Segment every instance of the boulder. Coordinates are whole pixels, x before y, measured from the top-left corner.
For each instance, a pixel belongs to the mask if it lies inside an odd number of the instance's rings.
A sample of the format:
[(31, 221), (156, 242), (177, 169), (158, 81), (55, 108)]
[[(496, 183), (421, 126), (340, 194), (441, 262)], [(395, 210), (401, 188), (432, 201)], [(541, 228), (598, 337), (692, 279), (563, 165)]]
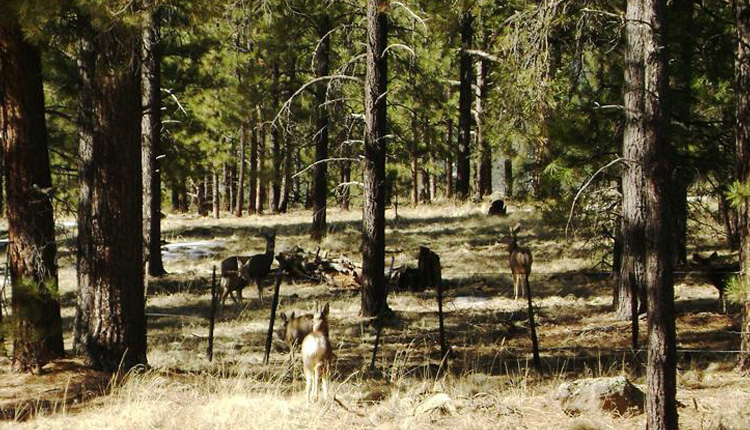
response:
[(599, 409), (624, 415), (631, 413), (643, 413), (645, 394), (626, 378), (621, 376), (617, 377), (584, 379), (561, 384), (552, 395), (553, 399), (560, 401), (562, 408), (566, 413), (575, 415), (585, 411), (593, 411)]
[(488, 210), (488, 215), (503, 216), (507, 214), (507, 209), (505, 204), (503, 200), (498, 199), (493, 201), (492, 201)]

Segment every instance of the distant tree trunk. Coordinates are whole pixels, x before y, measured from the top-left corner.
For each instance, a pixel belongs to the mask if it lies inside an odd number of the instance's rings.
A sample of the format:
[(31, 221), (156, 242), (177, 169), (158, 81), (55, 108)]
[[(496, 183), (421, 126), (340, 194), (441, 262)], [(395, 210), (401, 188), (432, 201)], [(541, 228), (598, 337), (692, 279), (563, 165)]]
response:
[(430, 190), (430, 174), (428, 169), (422, 167), (421, 172), (422, 184), (421, 195), (421, 199), (423, 203), (431, 203), (432, 197)]
[(410, 151), (411, 153), (411, 166), (410, 170), (411, 176), (411, 190), (412, 204), (416, 207), (419, 201), (419, 164), (418, 137), (417, 116), (415, 111), (412, 114), (411, 126), (412, 130), (412, 142)]
[[(138, 35), (118, 23), (113, 23), (93, 37), (95, 44), (92, 52), (96, 53), (95, 74), (93, 78), (93, 137), (90, 154), (83, 153), (82, 196), (90, 196), (89, 212), (79, 218), (79, 236), (83, 230), (81, 256), (78, 312), (86, 316), (77, 320), (86, 324), (80, 328), (87, 360), (96, 369), (126, 371), (139, 364), (146, 364), (146, 330), (143, 259), (141, 161), (141, 89), (138, 68), (140, 53), (138, 49)], [(82, 225), (82, 220), (97, 220)]]
[[(293, 139), (290, 134), (285, 134), (284, 170), (284, 177), (282, 185), (282, 198), (279, 207), (280, 213), (285, 213), (288, 211), (293, 185), (293, 158), (295, 149)], [(292, 96), (296, 89), (296, 71), (295, 73), (296, 62), (293, 56), (289, 62), (289, 71), (288, 69), (289, 83), (286, 92), (287, 99)]]
[(142, 36), (142, 60), (141, 71), (143, 115), (141, 120), (142, 146), (143, 227), (144, 252), (149, 276), (163, 276), (166, 272), (163, 265), (161, 253), (161, 176), (158, 157), (161, 150), (161, 68), (160, 13), (158, 9), (147, 15)]
[(258, 136), (257, 123), (253, 120), (255, 114), (251, 113), (250, 144), (250, 167), (249, 172), (248, 215), (256, 214), (257, 209), (258, 170)]
[(485, 136), (484, 129), (485, 118), (484, 107), (484, 102), (487, 98), (488, 88), (487, 82), (488, 66), (488, 62), (484, 60), (478, 60), (476, 65), (477, 73), (477, 85), (475, 107), (477, 123), (476, 126), (477, 146), (480, 153), (480, 163), (478, 176), (477, 199), (481, 200), (485, 196), (492, 194), (492, 153), (489, 141)]
[(453, 197), (453, 155), (454, 151), (453, 140), (453, 119), (447, 119), (446, 142), (447, 147), (445, 164), (446, 196), (449, 199)]
[(170, 201), (171, 205), (171, 210), (175, 213), (179, 211), (180, 207), (180, 191), (177, 184), (173, 184), (170, 189), (171, 195)]
[(473, 17), (470, 11), (464, 11), (461, 16), (460, 21), (461, 44), (460, 59), (459, 120), (458, 145), (457, 168), (456, 195), (459, 199), (464, 200), (469, 197), (470, 179), (470, 165), (471, 155), (470, 151), (472, 116), (472, 58), (468, 51), (472, 49), (473, 31)]
[(206, 216), (207, 212), (206, 208), (207, 204), (206, 203), (208, 195), (207, 186), (207, 182), (205, 179), (200, 181), (197, 185), (196, 190), (196, 203), (199, 215), (202, 216)]
[[(338, 188), (339, 192), (339, 205), (341, 209), (349, 210), (350, 206), (350, 185), (340, 185), (343, 184), (347, 184), (351, 182), (351, 161), (342, 161), (340, 164), (340, 184)], [(351, 158), (351, 146), (347, 143), (343, 143), (341, 151), (341, 158)]]
[(64, 356), (64, 352), (58, 286), (53, 208), (51, 202), (52, 185), (49, 161), (41, 60), (38, 50), (25, 42), (19, 26), (14, 17), (4, 17), (0, 24), (0, 120), (5, 179), (7, 184), (8, 256), (12, 297), (11, 302), (14, 317), (13, 367), (20, 372), (39, 372), (48, 361)]
[(643, 19), (648, 25), (643, 25), (644, 91), (644, 117), (645, 133), (643, 143), (642, 157), (635, 160), (643, 165), (645, 202), (647, 206), (645, 224), (645, 260), (647, 271), (649, 348), (647, 362), (647, 428), (654, 430), (678, 430), (678, 420), (676, 393), (676, 341), (672, 246), (671, 213), (670, 203), (671, 157), (664, 157), (670, 152), (669, 131), (670, 120), (668, 103), (669, 83), (665, 28), (667, 0), (640, 0), (643, 4), (644, 14)]
[[(319, 240), (326, 235), (327, 229), (326, 219), (327, 189), (327, 162), (319, 162), (328, 158), (329, 117), (327, 108), (325, 104), (327, 85), (324, 81), (316, 84), (315, 93), (316, 130), (315, 141), (315, 160), (316, 164), (313, 169), (313, 216), (310, 234), (313, 239)], [(332, 24), (328, 14), (323, 14), (317, 25), (318, 36), (320, 40), (315, 53), (316, 77), (328, 76), (330, 68), (330, 33)]]
[[(267, 178), (268, 180), (266, 165), (266, 136), (264, 127), (260, 127), (258, 130), (258, 184), (256, 210), (261, 215), (264, 211), (268, 196), (268, 188)], [(262, 118), (260, 110), (258, 108), (258, 119)]]
[(507, 157), (504, 161), (504, 171), (505, 193), (505, 198), (512, 199), (514, 195), (513, 192), (513, 169), (512, 160)]
[(189, 208), (189, 202), (187, 189), (186, 182), (185, 178), (180, 178), (180, 186), (179, 190), (180, 196), (180, 201), (179, 203), (181, 212), (188, 212)]
[(243, 212), (244, 196), (245, 170), (245, 149), (247, 138), (247, 125), (243, 123), (240, 130), (239, 155), (239, 171), (237, 188), (236, 211), (236, 216), (241, 217)]
[[(645, 175), (644, 166), (637, 162), (628, 162), (623, 170), (622, 187), (622, 225), (621, 229), (623, 242), (622, 269), (619, 280), (617, 306), (615, 313), (616, 317), (623, 320), (631, 319), (631, 307), (632, 295), (645, 290), (644, 256), (645, 226), (645, 204), (642, 185)], [(643, 160), (645, 129), (643, 114), (644, 108), (644, 64), (643, 17), (642, 0), (629, 0), (627, 6), (626, 35), (627, 39), (625, 69), (625, 88), (624, 99), (626, 118), (623, 142), (623, 157), (630, 160)]]
[(693, 30), (694, 22), (694, 0), (677, 0), (671, 2), (669, 11), (671, 16), (670, 22), (674, 23), (671, 33), (677, 51), (671, 68), (675, 71), (674, 76), (675, 87), (672, 92), (672, 106), (674, 114), (681, 126), (673, 128), (673, 133), (676, 137), (672, 144), (674, 171), (672, 177), (671, 203), (673, 210), (674, 260), (676, 264), (687, 265), (687, 224), (688, 212), (687, 195), (688, 187), (693, 180), (690, 167), (685, 161), (692, 135), (691, 125), (692, 119), (692, 101), (693, 97), (691, 88), (695, 39)]
[[(280, 129), (276, 126), (271, 124), (271, 140), (273, 167), (272, 173), (271, 196), (271, 211), (275, 213), (279, 213), (281, 198), (281, 185), (283, 168), (280, 135)], [(278, 62), (274, 62), (272, 68), (271, 101), (272, 112), (277, 113), (279, 104), (279, 67)]]
[[(736, 34), (737, 42), (735, 62), (736, 124), (736, 179), (742, 183), (747, 184), (750, 180), (750, 5), (742, 1), (735, 1)], [(741, 275), (745, 283), (750, 284), (750, 222), (748, 218), (750, 214), (750, 203), (746, 199), (738, 209), (740, 222), (738, 228), (740, 239), (740, 261)], [(750, 374), (750, 300), (745, 299), (742, 304), (741, 343), (741, 352), (738, 363), (738, 369), (745, 375)]]
[(367, 0), (367, 68), (365, 84), (365, 137), (363, 225), (362, 248), (362, 288), (361, 315), (366, 316), (376, 316), (388, 308), (384, 276), (385, 262), (385, 175), (387, 121), (386, 117), (387, 97), (387, 58), (385, 50), (387, 46), (388, 29), (387, 16), (389, 4), (388, 0)]
[(219, 178), (219, 173), (215, 170), (212, 175), (212, 200), (213, 218), (217, 219), (220, 218), (220, 201)]

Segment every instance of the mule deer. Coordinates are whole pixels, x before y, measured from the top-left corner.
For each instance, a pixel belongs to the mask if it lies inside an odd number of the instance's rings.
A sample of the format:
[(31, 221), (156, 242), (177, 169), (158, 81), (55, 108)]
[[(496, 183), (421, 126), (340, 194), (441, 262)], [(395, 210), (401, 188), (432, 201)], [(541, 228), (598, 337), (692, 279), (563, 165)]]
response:
[(313, 321), (313, 314), (305, 314), (297, 316), (296, 317), (293, 311), (288, 318), (284, 312), (280, 316), (282, 323), (277, 332), (278, 336), (283, 340), (293, 354), (296, 347), (300, 346), (304, 338), (312, 331)]
[(318, 381), (322, 380), (323, 399), (328, 400), (328, 389), (330, 378), (330, 369), (333, 358), (332, 346), (330, 342), (327, 317), (329, 313), (329, 304), (327, 303), (322, 309), (316, 304), (312, 322), (312, 330), (304, 339), (302, 343), (301, 353), (304, 373), (306, 378), (306, 396), (308, 406), (314, 391), (314, 395), (316, 402), (318, 397)]
[(506, 236), (501, 239), (502, 243), (506, 244), (509, 255), (509, 263), (514, 282), (514, 300), (518, 300), (519, 292), (523, 298), (528, 294), (529, 280), (533, 260), (531, 252), (528, 248), (519, 248), (517, 241), (517, 233), (521, 228), (520, 224), (516, 224), (516, 226), (510, 229), (510, 236)]
[(276, 232), (272, 231), (263, 230), (258, 234), (266, 239), (266, 253), (249, 256), (233, 256), (226, 259), (221, 262), (221, 286), (223, 290), (221, 301), (222, 307), (230, 293), (236, 293), (235, 302), (242, 302), (242, 291), (251, 281), (255, 280), (258, 290), (259, 300), (262, 307), (263, 302), (262, 297), (262, 281), (269, 274), (274, 256), (275, 240)]
[(719, 259), (717, 252), (713, 252), (709, 257), (702, 257), (699, 253), (694, 253), (692, 257), (693, 261), (701, 271), (705, 272), (705, 278), (718, 290), (720, 307), (722, 313), (727, 313), (727, 306), (725, 292), (727, 283), (734, 272), (738, 272), (740, 268), (738, 263), (722, 263), (718, 261)]

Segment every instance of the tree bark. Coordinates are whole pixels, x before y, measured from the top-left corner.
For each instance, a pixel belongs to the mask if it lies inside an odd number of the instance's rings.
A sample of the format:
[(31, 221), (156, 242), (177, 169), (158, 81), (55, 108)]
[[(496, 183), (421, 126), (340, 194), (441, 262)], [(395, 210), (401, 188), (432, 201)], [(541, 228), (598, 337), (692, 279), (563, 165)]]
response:
[(675, 246), (674, 259), (676, 264), (687, 265), (687, 224), (688, 212), (687, 195), (688, 187), (693, 180), (692, 170), (690, 165), (686, 162), (693, 131), (691, 130), (693, 97), (691, 88), (695, 39), (693, 30), (694, 22), (694, 0), (675, 0), (670, 5), (671, 22), (675, 23), (671, 32), (676, 50), (673, 62), (675, 88), (673, 88), (671, 96), (674, 116), (681, 125), (677, 127), (672, 127), (674, 137), (672, 148), (674, 170), (672, 178), (671, 204), (673, 208), (673, 242)]
[[(280, 213), (287, 213), (292, 192), (293, 184), (293, 168), (294, 144), (293, 137), (290, 133), (285, 133), (284, 160), (284, 177), (282, 185), (282, 197), (279, 208)], [(292, 96), (296, 89), (296, 61), (292, 55), (289, 60), (288, 69), (287, 73), (289, 78), (285, 97), (288, 98)]]
[[(315, 162), (319, 162), (313, 167), (313, 216), (310, 234), (314, 240), (319, 240), (326, 235), (327, 229), (326, 219), (327, 189), (327, 163), (319, 161), (328, 159), (329, 121), (328, 111), (325, 104), (326, 100), (327, 86), (326, 82), (321, 82), (316, 85), (315, 92), (316, 131), (315, 140)], [(324, 14), (320, 17), (317, 27), (319, 42), (315, 54), (316, 77), (328, 76), (330, 68), (330, 42), (331, 20), (329, 14)]]
[(504, 172), (505, 194), (505, 198), (512, 199), (514, 195), (513, 190), (513, 166), (512, 161), (509, 157), (504, 160)]
[(14, 369), (23, 372), (39, 372), (47, 362), (64, 355), (60, 304), (58, 300), (58, 284), (53, 209), (51, 202), (52, 185), (49, 159), (41, 60), (39, 50), (25, 42), (19, 25), (14, 18), (5, 17), (0, 23), (0, 88), (2, 92), (0, 99), (0, 128), (5, 180), (7, 186), (8, 258), (12, 296), (11, 303), (14, 318), (13, 329), (14, 334), (12, 359)]
[(251, 111), (250, 136), (250, 167), (249, 172), (248, 215), (255, 214), (257, 209), (258, 170), (258, 132), (257, 125), (254, 114), (254, 110)]
[(453, 155), (454, 151), (453, 140), (453, 119), (447, 119), (446, 140), (446, 147), (447, 145), (446, 154), (445, 167), (446, 197), (450, 199), (453, 197)]
[(216, 219), (220, 218), (220, 200), (219, 179), (219, 175), (217, 171), (212, 172), (212, 208), (213, 218)]
[[(88, 93), (87, 82), (91, 82), (93, 124), (84, 124), (81, 131), (82, 186), (81, 195), (86, 201), (79, 216), (80, 264), (78, 306), (79, 335), (88, 361), (94, 368), (110, 371), (121, 370), (126, 371), (139, 364), (146, 364), (146, 328), (143, 260), (141, 158), (141, 90), (139, 68), (138, 34), (118, 23), (113, 23), (93, 37), (94, 44), (83, 56), (95, 55), (93, 68), (84, 67), (84, 75), (94, 70), (93, 76), (84, 76), (84, 94)], [(86, 142), (89, 125), (93, 131), (90, 145)], [(82, 118), (88, 118), (89, 113), (83, 113)], [(85, 108), (86, 100), (79, 105)]]
[(385, 50), (387, 46), (388, 28), (387, 17), (389, 5), (388, 0), (367, 0), (367, 68), (365, 84), (365, 137), (363, 225), (362, 248), (362, 288), (361, 315), (366, 316), (375, 316), (388, 309), (384, 275), (385, 261), (385, 179), (386, 141), (387, 73), (387, 58)]
[(647, 25), (643, 25), (644, 97), (643, 119), (645, 127), (642, 158), (636, 160), (642, 164), (645, 176), (645, 202), (647, 206), (645, 252), (648, 298), (648, 336), (649, 342), (647, 364), (647, 428), (654, 430), (678, 430), (678, 420), (676, 393), (676, 339), (673, 270), (673, 250), (670, 207), (671, 157), (664, 157), (670, 152), (669, 133), (669, 108), (668, 103), (669, 81), (666, 50), (666, 0), (643, 0), (643, 20)]
[[(634, 289), (639, 292), (645, 290), (644, 258), (645, 224), (643, 185), (645, 178), (644, 166), (639, 162), (628, 162), (623, 170), (622, 187), (622, 269), (619, 279), (617, 306), (615, 310), (616, 317), (623, 320), (631, 320), (631, 302)], [(644, 106), (644, 57), (643, 0), (629, 0), (627, 5), (626, 38), (627, 36), (625, 75), (625, 89), (624, 100), (626, 116), (626, 122), (623, 140), (623, 157), (630, 160), (642, 160), (644, 156), (645, 125), (643, 116)]]
[(142, 36), (142, 62), (141, 69), (143, 113), (141, 121), (142, 150), (143, 225), (144, 255), (149, 276), (163, 276), (166, 272), (163, 265), (161, 254), (161, 176), (158, 157), (160, 155), (162, 122), (161, 117), (161, 64), (160, 29), (160, 13), (158, 9), (147, 15)]
[(464, 11), (461, 16), (460, 21), (461, 44), (460, 59), (459, 115), (457, 167), (456, 195), (461, 201), (469, 197), (470, 181), (470, 164), (471, 154), (470, 150), (472, 117), (472, 58), (468, 51), (472, 49), (473, 31), (473, 17), (470, 11)]
[(241, 217), (243, 212), (244, 196), (245, 168), (245, 149), (247, 138), (247, 125), (243, 123), (240, 130), (239, 155), (239, 170), (236, 197), (236, 216)]
[(480, 152), (480, 163), (478, 177), (479, 178), (476, 197), (480, 201), (483, 197), (492, 194), (492, 179), (491, 175), (492, 165), (492, 152), (489, 142), (486, 138), (484, 132), (485, 115), (483, 103), (487, 98), (488, 88), (487, 84), (488, 62), (484, 60), (478, 60), (476, 65), (477, 83), (475, 106), (476, 116), (476, 126), (477, 146)]
[[(258, 176), (257, 199), (256, 207), (257, 213), (262, 214), (264, 211), (268, 195), (267, 188), (268, 182), (267, 184), (266, 154), (266, 141), (265, 126), (260, 126), (257, 131), (258, 135)], [(262, 115), (259, 106), (258, 108), (258, 118), (260, 123), (262, 123)]]
[[(271, 196), (271, 211), (275, 213), (280, 213), (282, 175), (283, 169), (281, 145), (280, 132), (279, 128), (275, 125), (271, 125), (271, 140), (273, 167), (272, 173)], [(277, 112), (279, 104), (279, 67), (278, 62), (274, 62), (272, 69), (271, 100), (272, 112)]]
[[(736, 131), (736, 180), (744, 184), (750, 182), (750, 5), (743, 1), (735, 1), (736, 32), (737, 44), (735, 60)], [(738, 231), (740, 239), (740, 266), (741, 276), (746, 286), (750, 284), (750, 219), (750, 203), (746, 198), (737, 209), (739, 216)], [(741, 345), (741, 352), (738, 363), (738, 369), (744, 374), (750, 374), (750, 301), (746, 299), (742, 304)]]

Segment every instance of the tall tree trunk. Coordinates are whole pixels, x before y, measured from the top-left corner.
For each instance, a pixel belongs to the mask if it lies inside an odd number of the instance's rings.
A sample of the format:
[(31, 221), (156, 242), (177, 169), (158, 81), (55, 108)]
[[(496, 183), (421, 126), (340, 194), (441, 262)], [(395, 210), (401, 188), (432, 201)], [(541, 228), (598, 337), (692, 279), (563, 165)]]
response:
[(248, 215), (256, 214), (257, 208), (258, 173), (258, 133), (259, 133), (253, 110), (251, 111), (250, 134), (250, 167), (249, 172)]
[(247, 125), (243, 123), (240, 130), (239, 155), (239, 170), (236, 197), (236, 216), (241, 217), (243, 212), (244, 196), (245, 170), (245, 149), (247, 138)]
[[(735, 1), (735, 9), (737, 48), (735, 60), (736, 130), (736, 171), (737, 181), (746, 184), (750, 181), (750, 5), (742, 1)], [(740, 261), (741, 275), (745, 284), (750, 286), (750, 219), (750, 203), (746, 199), (737, 210), (741, 221), (738, 226), (740, 241)], [(739, 357), (738, 368), (744, 374), (750, 374), (750, 301), (746, 300), (742, 303), (741, 346), (741, 353)]]
[(189, 201), (186, 183), (186, 180), (183, 176), (180, 180), (180, 188), (179, 186), (180, 200), (179, 202), (180, 206), (180, 211), (184, 213), (189, 211)]
[(161, 248), (161, 176), (158, 155), (160, 155), (162, 122), (161, 117), (161, 68), (160, 13), (158, 9), (147, 15), (142, 36), (142, 64), (141, 68), (143, 115), (141, 121), (142, 164), (144, 256), (149, 276), (163, 276), (166, 272), (162, 263)]
[(488, 71), (488, 62), (484, 60), (478, 60), (476, 65), (477, 81), (476, 97), (475, 106), (477, 123), (476, 126), (477, 146), (480, 153), (480, 163), (478, 176), (479, 180), (477, 191), (477, 198), (479, 199), (492, 193), (492, 153), (489, 141), (486, 137), (484, 131), (485, 115), (483, 102), (487, 99), (488, 91), (487, 79)]
[(514, 195), (513, 190), (513, 166), (512, 161), (509, 157), (504, 160), (504, 172), (505, 194), (505, 198), (512, 199)]
[(453, 197), (453, 156), (454, 152), (453, 137), (453, 119), (447, 119), (446, 136), (446, 146), (447, 144), (445, 165), (446, 197), (450, 199)]
[(205, 178), (199, 182), (196, 187), (196, 200), (197, 210), (200, 216), (206, 216), (207, 214), (206, 205), (207, 207), (208, 189), (207, 182)]
[(89, 281), (93, 269), (91, 256), (95, 251), (93, 247), (94, 243), (90, 226), (93, 220), (94, 162), (93, 156), (95, 123), (94, 112), (94, 84), (96, 69), (96, 57), (95, 48), (92, 42), (94, 35), (87, 16), (79, 16), (79, 24), (83, 33), (78, 41), (78, 57), (77, 62), (80, 85), (77, 102), (77, 135), (79, 147), (78, 181), (79, 189), (79, 196), (77, 210), (77, 231), (76, 242), (77, 250), (76, 259), (77, 284), (76, 311), (74, 324), (73, 347), (74, 354), (85, 355), (88, 331), (91, 324), (91, 316), (89, 312), (89, 304), (93, 303), (94, 289)]
[[(634, 317), (631, 312), (633, 295), (640, 297), (639, 292), (645, 290), (644, 245), (645, 204), (642, 186), (645, 175), (642, 164), (637, 162), (628, 162), (623, 170), (622, 187), (622, 244), (623, 248), (621, 272), (619, 279), (617, 306), (615, 313), (616, 317), (623, 320), (628, 320)], [(626, 122), (623, 140), (623, 157), (630, 160), (642, 160), (643, 156), (645, 134), (643, 113), (644, 107), (644, 81), (643, 0), (629, 0), (627, 5), (626, 38), (627, 36), (624, 98)]]
[(676, 51), (673, 66), (675, 87), (672, 92), (672, 106), (674, 115), (682, 127), (673, 127), (672, 132), (675, 137), (672, 145), (674, 169), (672, 181), (671, 204), (673, 208), (674, 258), (676, 264), (687, 265), (687, 224), (688, 212), (687, 195), (688, 187), (692, 181), (691, 166), (686, 165), (687, 155), (692, 134), (691, 126), (692, 116), (692, 92), (691, 87), (695, 39), (693, 30), (694, 22), (694, 0), (676, 0), (671, 3), (669, 12), (671, 16), (670, 22), (674, 23), (673, 29), (670, 33), (675, 44)]
[(173, 184), (170, 189), (171, 195), (170, 201), (171, 205), (171, 210), (175, 213), (179, 211), (180, 207), (180, 192), (179, 188), (177, 184)]
[(473, 17), (470, 11), (464, 11), (461, 16), (460, 21), (461, 44), (460, 59), (459, 118), (456, 191), (457, 197), (462, 200), (468, 199), (470, 188), (470, 163), (471, 155), (470, 151), (472, 116), (472, 58), (468, 51), (472, 49), (473, 31)]
[(644, 11), (644, 44), (644, 121), (645, 129), (643, 158), (635, 160), (642, 163), (645, 176), (645, 202), (647, 206), (645, 252), (648, 298), (648, 336), (649, 342), (647, 364), (647, 428), (654, 430), (678, 430), (678, 420), (676, 393), (676, 341), (672, 246), (671, 213), (670, 203), (671, 157), (663, 157), (670, 151), (668, 94), (669, 90), (668, 61), (666, 49), (666, 0), (642, 0)]
[[(278, 214), (280, 211), (282, 176), (283, 169), (281, 145), (280, 130), (276, 125), (271, 125), (271, 140), (273, 167), (272, 173), (271, 198), (271, 211)], [(279, 104), (279, 67), (278, 62), (274, 62), (272, 69), (271, 98), (272, 112), (277, 112)]]
[[(284, 177), (282, 185), (282, 196), (279, 208), (280, 213), (287, 213), (291, 197), (293, 185), (293, 159), (295, 147), (293, 137), (290, 133), (285, 133), (284, 146)], [(295, 58), (291, 56), (288, 63), (288, 69), (287, 73), (289, 78), (286, 93), (287, 98), (291, 97), (296, 90), (296, 70), (295, 72), (296, 63)]]
[(220, 218), (220, 201), (219, 178), (219, 174), (215, 169), (212, 175), (212, 208), (213, 218), (217, 219)]
[(11, 303), (14, 317), (13, 366), (16, 370), (38, 372), (49, 361), (63, 356), (64, 352), (58, 286), (53, 209), (51, 202), (52, 185), (49, 161), (41, 60), (38, 50), (25, 42), (19, 26), (14, 18), (5, 17), (0, 23), (0, 88), (2, 92), (0, 99), (0, 128), (5, 180), (7, 185), (8, 255), (12, 296)]
[[(87, 326), (82, 327), (83, 345), (88, 361), (94, 368), (112, 371), (120, 369), (126, 371), (134, 366), (146, 363), (146, 325), (144, 291), (143, 260), (141, 158), (141, 89), (138, 68), (140, 54), (136, 33), (120, 24), (114, 23), (94, 36), (96, 59), (93, 80), (93, 137), (90, 154), (82, 153), (83, 169), (82, 181), (89, 181), (82, 189), (81, 196), (90, 196), (90, 212), (79, 218), (79, 236), (83, 230), (80, 280), (78, 312), (87, 316), (79, 319)], [(97, 221), (81, 225), (81, 219)]]
[[(315, 92), (316, 131), (315, 140), (315, 160), (316, 164), (313, 169), (313, 216), (311, 228), (311, 238), (319, 240), (326, 235), (327, 227), (326, 221), (327, 187), (327, 162), (320, 162), (328, 158), (329, 117), (327, 108), (325, 104), (327, 87), (326, 82), (321, 82), (316, 85)], [(319, 41), (315, 54), (316, 77), (328, 76), (330, 68), (330, 33), (332, 24), (328, 14), (322, 14), (317, 26)]]
[(387, 309), (387, 294), (384, 277), (385, 259), (385, 185), (387, 89), (387, 58), (385, 50), (387, 46), (388, 29), (387, 16), (389, 5), (388, 0), (367, 0), (367, 68), (365, 84), (365, 137), (363, 225), (362, 248), (362, 288), (361, 315), (366, 316), (375, 316)]
[[(260, 127), (258, 130), (258, 177), (257, 200), (256, 207), (257, 213), (262, 214), (264, 211), (268, 196), (267, 187), (267, 178), (268, 180), (266, 165), (266, 140), (265, 127)], [(260, 122), (262, 123), (262, 118), (260, 108), (258, 108), (258, 117)]]

